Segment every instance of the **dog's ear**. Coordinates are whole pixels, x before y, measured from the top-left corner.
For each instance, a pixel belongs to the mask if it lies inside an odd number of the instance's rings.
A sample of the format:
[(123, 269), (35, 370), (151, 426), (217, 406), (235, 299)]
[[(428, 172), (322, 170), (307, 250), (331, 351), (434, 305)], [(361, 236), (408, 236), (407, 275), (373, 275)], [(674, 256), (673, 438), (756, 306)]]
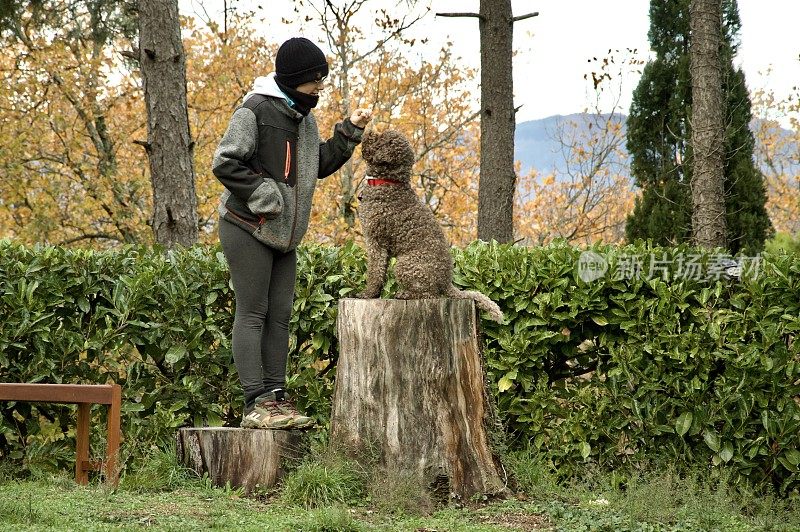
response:
[(361, 149), (362, 158), (367, 162), (371, 162), (374, 158), (377, 147), (377, 142), (379, 135), (370, 129), (364, 132), (362, 136)]

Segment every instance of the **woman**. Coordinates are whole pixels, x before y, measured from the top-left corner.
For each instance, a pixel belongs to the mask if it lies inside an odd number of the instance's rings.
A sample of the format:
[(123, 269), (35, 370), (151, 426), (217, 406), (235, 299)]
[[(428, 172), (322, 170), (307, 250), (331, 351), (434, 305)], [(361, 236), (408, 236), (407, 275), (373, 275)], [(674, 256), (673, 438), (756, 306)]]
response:
[(241, 426), (247, 428), (301, 428), (314, 424), (312, 419), (299, 413), (285, 392), (290, 317), (292, 308), (296, 270), (296, 248), (307, 230), (313, 194), (317, 180), (335, 172), (349, 159), (371, 117), (371, 111), (360, 109), (335, 127), (332, 138), (322, 143), (311, 109), (316, 106), (329, 69), (324, 53), (307, 38), (292, 38), (282, 44), (275, 57), (275, 73), (256, 79), (253, 89), (233, 115), (227, 130), (214, 155), (213, 172), (226, 188), (221, 198), (219, 236), (232, 278), (236, 301), (232, 341), (233, 356), (244, 394), (244, 414)]

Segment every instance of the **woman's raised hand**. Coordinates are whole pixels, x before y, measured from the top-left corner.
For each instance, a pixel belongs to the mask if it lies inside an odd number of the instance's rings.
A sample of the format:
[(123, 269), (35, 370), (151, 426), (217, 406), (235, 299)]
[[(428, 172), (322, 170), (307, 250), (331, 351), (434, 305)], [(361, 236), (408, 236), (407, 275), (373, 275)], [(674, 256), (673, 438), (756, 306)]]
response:
[(356, 126), (363, 129), (369, 123), (372, 118), (372, 110), (362, 108), (354, 110), (350, 117), (350, 121)]

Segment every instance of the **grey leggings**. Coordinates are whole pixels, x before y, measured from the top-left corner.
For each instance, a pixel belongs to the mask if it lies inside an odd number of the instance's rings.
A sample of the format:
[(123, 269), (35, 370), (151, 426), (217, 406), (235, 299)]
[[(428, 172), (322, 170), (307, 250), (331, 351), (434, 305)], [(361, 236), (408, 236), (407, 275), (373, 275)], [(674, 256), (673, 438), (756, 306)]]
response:
[(288, 328), (292, 309), (296, 274), (296, 251), (282, 253), (263, 244), (237, 226), (220, 218), (219, 234), (224, 254), (228, 263), (235, 294), (235, 315), (232, 336), (233, 357), (245, 397), (245, 408), (249, 409), (258, 395), (285, 386), (289, 332)]

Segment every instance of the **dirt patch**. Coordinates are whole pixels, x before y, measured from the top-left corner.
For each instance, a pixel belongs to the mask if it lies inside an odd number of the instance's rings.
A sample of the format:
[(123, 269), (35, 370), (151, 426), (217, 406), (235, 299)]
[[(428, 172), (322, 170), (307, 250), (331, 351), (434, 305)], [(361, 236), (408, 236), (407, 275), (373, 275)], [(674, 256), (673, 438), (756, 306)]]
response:
[(490, 515), (481, 515), (477, 517), (482, 523), (495, 525), (508, 528), (512, 530), (526, 532), (530, 531), (549, 530), (553, 529), (552, 524), (548, 518), (543, 515), (523, 513), (501, 513)]

